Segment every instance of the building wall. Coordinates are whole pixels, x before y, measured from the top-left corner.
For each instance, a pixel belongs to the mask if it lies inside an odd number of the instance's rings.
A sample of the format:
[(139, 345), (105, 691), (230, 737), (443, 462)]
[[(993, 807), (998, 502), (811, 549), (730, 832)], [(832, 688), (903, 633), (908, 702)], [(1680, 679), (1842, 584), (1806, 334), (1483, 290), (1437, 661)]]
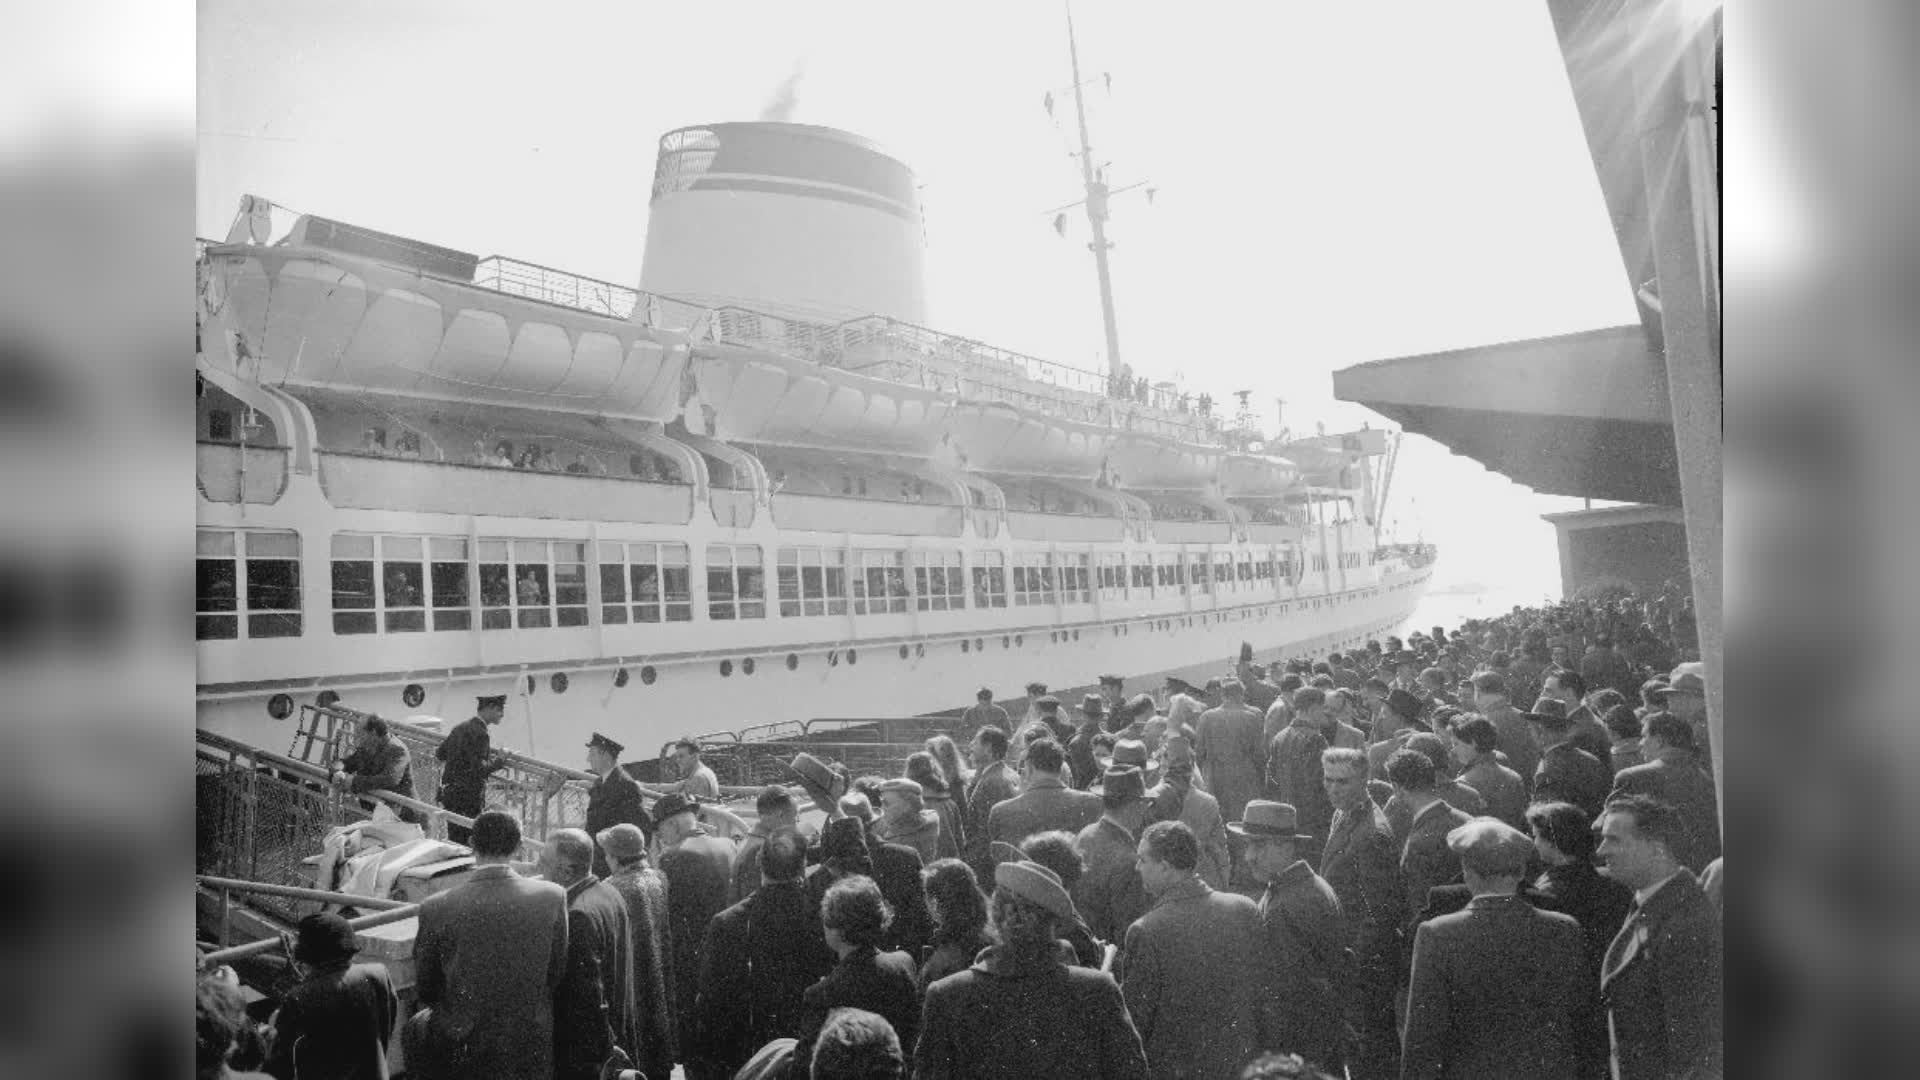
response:
[(1669, 579), (1690, 580), (1685, 529), (1679, 522), (1645, 521), (1618, 525), (1595, 525), (1571, 530), (1562, 525), (1561, 546), (1563, 595), (1571, 596), (1583, 588), (1597, 584), (1625, 584), (1637, 590), (1657, 592)]

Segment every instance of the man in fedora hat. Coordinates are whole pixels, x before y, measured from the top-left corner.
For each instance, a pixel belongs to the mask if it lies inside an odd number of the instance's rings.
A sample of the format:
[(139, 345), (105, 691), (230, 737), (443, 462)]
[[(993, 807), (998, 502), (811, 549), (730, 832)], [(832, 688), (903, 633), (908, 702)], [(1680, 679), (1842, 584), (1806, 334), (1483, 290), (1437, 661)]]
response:
[(673, 947), (677, 1029), (681, 1034), (681, 1057), (684, 1064), (701, 1065), (687, 1036), (694, 1031), (696, 996), (706, 930), (712, 918), (727, 906), (734, 849), (731, 843), (714, 835), (699, 821), (697, 802), (676, 792), (659, 800), (654, 809), (655, 838), (661, 849), (659, 864), (668, 882), (668, 902), (670, 933)]
[[(440, 762), (439, 805), (454, 813), (471, 818), (482, 812), (486, 779), (505, 764), (503, 757), (491, 749), (488, 727), (502, 723), (507, 695), (478, 695), (476, 715), (455, 728), (435, 749), (435, 757)], [(449, 823), (446, 834), (451, 842), (465, 844), (470, 840), (470, 828)]]
[(398, 1019), (399, 1002), (385, 966), (352, 964), (358, 949), (355, 933), (345, 918), (332, 912), (307, 915), (298, 924), (292, 959), (303, 980), (287, 993), (273, 1019), (273, 1034), (265, 1071), (276, 1077), (311, 1076), (341, 1077), (350, 1080), (386, 1080), (390, 1073), (386, 1053)]
[(1701, 767), (1711, 775), (1713, 767), (1705, 693), (1704, 665), (1699, 660), (1680, 664), (1673, 669), (1669, 676), (1665, 687), (1657, 691), (1657, 696), (1667, 711), (1685, 722), (1693, 729), (1694, 743)]
[(1106, 715), (1124, 723), (1125, 715), (1121, 707), (1127, 702), (1124, 690), (1124, 677), (1117, 674), (1103, 674), (1098, 677), (1099, 693), (1104, 703)]
[(1143, 830), (1137, 848), (1140, 876), (1153, 906), (1124, 932), (1122, 989), (1148, 1059), (1150, 1074), (1156, 1077), (1232, 1077), (1260, 1048), (1261, 925), (1257, 907), (1245, 896), (1211, 889), (1197, 875), (1198, 845), (1190, 830), (1178, 822), (1159, 822)]
[(1312, 869), (1302, 856), (1318, 838), (1301, 830), (1295, 807), (1280, 802), (1253, 800), (1246, 807), (1244, 819), (1227, 827), (1246, 843), (1247, 861), (1255, 877), (1267, 885), (1258, 902), (1264, 936), (1265, 988), (1264, 1045), (1293, 1049), (1324, 1069), (1337, 1072), (1343, 1070), (1342, 1008), (1351, 975), (1350, 943), (1337, 896), (1331, 886)]
[(1596, 1008), (1596, 987), (1589, 981), (1581, 930), (1570, 916), (1538, 909), (1516, 893), (1534, 849), (1526, 834), (1492, 818), (1477, 818), (1449, 830), (1444, 840), (1473, 895), (1466, 909), (1419, 924), (1415, 934), (1402, 1055), (1402, 1077), (1429, 1080), (1506, 1076), (1566, 1080), (1581, 1076), (1579, 1033)]
[[(589, 789), (585, 825), (586, 835), (595, 836), (617, 824), (628, 823), (639, 827), (644, 834), (650, 827), (640, 785), (620, 765), (619, 758), (624, 748), (620, 743), (595, 731), (586, 745), (588, 769), (598, 777)], [(603, 878), (611, 873), (606, 853), (596, 848), (592, 873)]]
[(1644, 764), (1625, 769), (1616, 776), (1610, 798), (1642, 794), (1672, 805), (1686, 827), (1673, 852), (1683, 865), (1697, 874), (1703, 872), (1708, 864), (1721, 855), (1721, 838), (1715, 781), (1701, 764), (1694, 741), (1694, 730), (1682, 717), (1669, 713), (1656, 713), (1648, 718), (1641, 747), (1649, 760)]
[(1081, 791), (1087, 790), (1098, 776), (1100, 769), (1095, 752), (1094, 741), (1102, 732), (1107, 705), (1099, 694), (1088, 694), (1083, 696), (1080, 708), (1083, 720), (1066, 746), (1067, 759), (1071, 770), (1072, 786)]
[(1127, 927), (1148, 908), (1136, 864), (1137, 837), (1147, 822), (1148, 804), (1142, 774), (1138, 767), (1114, 766), (1103, 775), (1101, 798), (1104, 812), (1099, 820), (1079, 831), (1075, 845), (1085, 868), (1074, 897), (1076, 907), (1098, 939), (1117, 943)]

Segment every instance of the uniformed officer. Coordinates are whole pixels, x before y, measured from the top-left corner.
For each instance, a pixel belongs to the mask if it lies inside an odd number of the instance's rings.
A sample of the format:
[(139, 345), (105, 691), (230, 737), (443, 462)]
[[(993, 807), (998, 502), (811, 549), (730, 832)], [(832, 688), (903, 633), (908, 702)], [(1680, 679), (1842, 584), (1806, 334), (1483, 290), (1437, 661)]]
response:
[[(438, 803), (446, 810), (471, 818), (483, 810), (486, 778), (505, 764), (503, 757), (491, 749), (488, 727), (503, 721), (506, 698), (505, 694), (477, 697), (477, 715), (455, 728), (436, 749), (435, 756), (442, 764)], [(448, 824), (448, 839), (456, 843), (468, 843), (470, 828)]]
[[(651, 822), (644, 806), (640, 785), (620, 767), (619, 760), (623, 745), (595, 731), (586, 746), (588, 767), (598, 778), (589, 790), (585, 829), (590, 836), (597, 836), (604, 830), (619, 824), (632, 824), (650, 833)], [(610, 874), (606, 853), (596, 848), (593, 873), (604, 878)]]

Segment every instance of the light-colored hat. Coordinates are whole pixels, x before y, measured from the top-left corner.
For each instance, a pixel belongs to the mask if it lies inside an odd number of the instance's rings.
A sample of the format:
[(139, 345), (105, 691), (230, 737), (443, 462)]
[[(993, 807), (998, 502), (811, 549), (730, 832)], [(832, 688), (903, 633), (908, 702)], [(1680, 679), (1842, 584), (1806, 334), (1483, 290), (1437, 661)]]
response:
[(1226, 824), (1227, 829), (1235, 835), (1245, 838), (1267, 838), (1305, 840), (1314, 838), (1299, 830), (1296, 807), (1286, 803), (1263, 800), (1251, 800), (1245, 806), (1242, 820)]
[(602, 830), (596, 837), (596, 841), (611, 859), (625, 860), (638, 857), (646, 853), (646, 843), (644, 835), (637, 825), (629, 823), (620, 823)]
[(1120, 739), (1115, 744), (1111, 759), (1114, 766), (1130, 766), (1145, 768), (1149, 760), (1149, 756), (1145, 743), (1136, 739)]
[(1478, 817), (1448, 832), (1446, 839), (1447, 847), (1470, 868), (1484, 876), (1515, 876), (1525, 874), (1534, 850), (1533, 842), (1525, 833), (1495, 818)]
[(841, 777), (822, 761), (808, 753), (796, 753), (789, 766), (809, 792), (830, 799), (837, 797), (836, 787), (841, 783)]
[(1125, 767), (1115, 766), (1106, 770), (1102, 777), (1102, 791), (1106, 797), (1125, 797), (1136, 799), (1145, 798), (1145, 784), (1143, 771), (1136, 767)]
[(995, 881), (996, 885), (1065, 919), (1076, 919), (1078, 914), (1071, 897), (1055, 873), (1037, 863), (1026, 861), (1002, 862), (995, 868)]
[(876, 789), (879, 793), (894, 792), (904, 792), (917, 797), (924, 797), (924, 791), (921, 784), (909, 778), (894, 778), (886, 780), (878, 785)]
[(1698, 662), (1687, 662), (1676, 667), (1671, 674), (1669, 685), (1655, 692), (1662, 697), (1676, 693), (1687, 693), (1705, 696), (1705, 683), (1703, 675), (1704, 665)]

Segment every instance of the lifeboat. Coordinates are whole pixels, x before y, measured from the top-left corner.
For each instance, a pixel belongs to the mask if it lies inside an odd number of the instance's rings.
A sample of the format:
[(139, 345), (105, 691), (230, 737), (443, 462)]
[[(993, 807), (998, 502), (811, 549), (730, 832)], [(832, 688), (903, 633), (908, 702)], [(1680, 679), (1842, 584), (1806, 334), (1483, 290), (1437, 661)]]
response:
[(1277, 496), (1283, 494), (1299, 481), (1299, 469), (1288, 459), (1262, 454), (1230, 453), (1225, 456), (1221, 476), (1223, 494), (1228, 497), (1248, 497)]

